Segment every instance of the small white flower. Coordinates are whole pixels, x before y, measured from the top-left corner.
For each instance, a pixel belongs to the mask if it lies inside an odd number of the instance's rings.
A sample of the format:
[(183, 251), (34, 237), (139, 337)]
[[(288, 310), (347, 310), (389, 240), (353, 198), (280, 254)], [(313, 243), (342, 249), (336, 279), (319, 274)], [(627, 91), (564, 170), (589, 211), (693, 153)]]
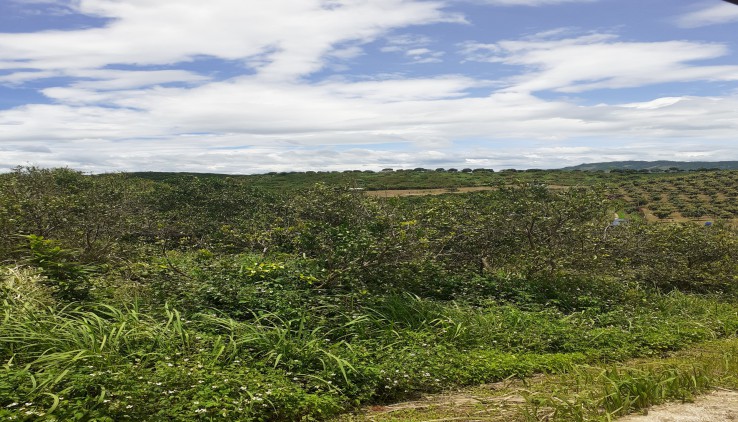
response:
[(17, 406), (20, 403), (14, 402), (6, 406), (6, 408), (9, 408)]

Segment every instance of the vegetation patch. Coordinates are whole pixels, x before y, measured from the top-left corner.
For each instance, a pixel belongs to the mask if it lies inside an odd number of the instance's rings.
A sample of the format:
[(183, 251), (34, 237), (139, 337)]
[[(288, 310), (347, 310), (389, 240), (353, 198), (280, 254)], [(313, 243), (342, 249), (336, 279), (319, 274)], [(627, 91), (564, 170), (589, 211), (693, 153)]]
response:
[[(385, 198), (368, 196), (349, 187), (318, 184), (296, 190), (273, 189), (236, 178), (182, 176), (155, 180), (127, 175), (86, 176), (67, 169), (22, 168), (0, 177), (0, 360), (0, 420), (116, 421), (203, 420), (258, 421), (325, 420), (366, 405), (380, 406), (454, 388), (554, 374), (564, 380), (560, 390), (532, 390), (524, 396), (530, 418), (589, 418), (620, 414), (669, 398), (686, 398), (721, 381), (712, 364), (686, 366), (676, 361), (657, 367), (619, 366), (615, 363), (642, 357), (660, 358), (697, 344), (735, 337), (738, 328), (736, 231), (729, 225), (651, 224), (636, 220), (612, 226), (613, 215), (623, 204), (609, 198), (606, 186), (551, 189), (541, 183), (504, 183), (491, 190), (451, 195)], [(728, 349), (720, 359), (733, 366)]]

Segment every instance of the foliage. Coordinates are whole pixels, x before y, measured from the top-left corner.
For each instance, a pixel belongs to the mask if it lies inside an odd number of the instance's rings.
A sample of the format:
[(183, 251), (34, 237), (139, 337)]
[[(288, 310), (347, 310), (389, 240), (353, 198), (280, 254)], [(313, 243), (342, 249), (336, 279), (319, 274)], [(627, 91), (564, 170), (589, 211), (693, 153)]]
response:
[[(250, 178), (183, 175), (86, 175), (66, 169), (21, 168), (0, 177), (0, 258), (2, 264), (0, 344), (0, 418), (10, 420), (321, 420), (362, 404), (397, 400), (424, 392), (539, 373), (580, 371), (577, 365), (619, 361), (637, 356), (661, 356), (694, 343), (734, 336), (738, 330), (736, 231), (729, 225), (654, 224), (636, 220), (610, 227), (613, 212), (630, 203), (679, 199), (671, 192), (659, 192), (640, 177), (686, 184), (693, 175), (566, 174), (567, 180), (613, 182), (606, 186), (559, 189), (542, 184), (560, 175), (546, 172), (410, 171), (371, 173), (267, 175)], [(658, 397), (676, 393), (651, 388), (656, 384), (675, 392), (691, 391), (683, 367), (656, 373), (613, 370), (595, 378), (610, 383), (612, 403), (598, 403), (609, 412), (643, 405), (653, 400), (628, 393), (634, 383)], [(491, 189), (472, 193), (417, 197), (381, 198), (356, 190), (360, 181), (415, 186), (438, 183), (485, 184)], [(305, 184), (319, 180), (350, 181), (355, 185)], [(295, 177), (301, 181), (295, 189), (281, 189)], [(529, 402), (547, 410), (552, 401)], [(612, 197), (621, 188), (629, 198)]]
[(622, 275), (659, 289), (703, 292), (721, 292), (726, 293), (735, 291), (738, 257), (738, 242), (732, 229), (722, 225), (703, 227), (690, 224), (660, 225), (633, 224), (625, 230), (612, 230), (607, 246), (611, 262), (620, 267)]
[(62, 300), (69, 301), (86, 300), (89, 295), (90, 286), (89, 278), (94, 271), (93, 267), (74, 261), (74, 254), (72, 250), (64, 249), (55, 241), (35, 235), (28, 235), (29, 263), (37, 267), (45, 277), (44, 284), (50, 286), (54, 295)]

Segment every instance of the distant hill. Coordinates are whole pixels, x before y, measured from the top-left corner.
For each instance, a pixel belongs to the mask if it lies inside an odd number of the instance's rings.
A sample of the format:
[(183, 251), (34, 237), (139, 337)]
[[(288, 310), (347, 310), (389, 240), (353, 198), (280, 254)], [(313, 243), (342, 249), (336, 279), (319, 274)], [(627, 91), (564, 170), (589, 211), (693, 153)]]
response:
[(660, 170), (664, 171), (671, 170), (688, 171), (693, 170), (708, 169), (734, 170), (738, 169), (738, 161), (721, 161), (717, 162), (697, 161), (688, 162), (680, 161), (612, 161), (614, 162), (587, 163), (563, 168), (562, 170), (580, 170), (587, 171), (600, 170), (607, 171), (619, 169), (624, 170)]

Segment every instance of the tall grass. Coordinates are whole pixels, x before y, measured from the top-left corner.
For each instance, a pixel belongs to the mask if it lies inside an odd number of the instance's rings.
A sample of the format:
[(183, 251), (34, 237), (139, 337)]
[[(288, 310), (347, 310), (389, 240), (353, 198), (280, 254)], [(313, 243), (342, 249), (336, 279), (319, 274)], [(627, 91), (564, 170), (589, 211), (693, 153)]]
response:
[[(585, 310), (567, 314), (554, 307), (528, 311), (511, 304), (488, 303), (483, 306), (431, 300), (409, 295), (386, 295), (347, 307), (336, 304), (284, 313), (252, 312), (249, 318), (238, 320), (210, 311), (183, 315), (169, 306), (143, 307), (134, 302), (117, 306), (99, 303), (58, 303), (44, 290), (42, 277), (32, 271), (16, 268), (5, 271), (1, 286), (0, 356), (5, 368), (0, 374), (0, 418), (11, 413), (3, 407), (19, 401), (43, 403), (43, 411), (66, 416), (82, 409), (86, 414), (155, 420), (153, 414), (165, 419), (177, 412), (195, 419), (203, 410), (190, 403), (216, 403), (223, 415), (246, 414), (243, 420), (316, 418), (368, 401), (388, 401), (463, 384), (480, 383), (540, 372), (573, 372), (573, 384), (602, 386), (594, 394), (572, 388), (551, 394), (530, 393), (531, 418), (548, 413), (562, 420), (627, 412), (668, 397), (688, 397), (707, 386), (702, 366), (689, 367), (682, 364), (656, 370), (613, 367), (599, 372), (576, 364), (664, 353), (694, 342), (734, 335), (738, 322), (738, 307), (714, 299), (678, 294), (649, 296), (651, 306), (619, 306), (606, 312)], [(153, 397), (179, 404), (168, 414)], [(724, 361), (735, 370), (738, 365), (731, 356)], [(77, 404), (60, 398), (73, 396)]]
[(189, 336), (183, 328), (181, 317), (177, 311), (166, 308), (164, 313), (167, 318), (157, 318), (141, 311), (135, 304), (120, 308), (104, 304), (81, 305), (69, 304), (63, 306), (54, 303), (41, 285), (39, 276), (28, 270), (13, 268), (6, 271), (1, 287), (2, 299), (2, 323), (0, 327), (0, 358), (9, 366), (21, 367), (28, 375), (33, 386), (31, 393), (40, 393), (60, 383), (75, 368), (81, 366), (112, 368), (136, 359), (158, 360), (170, 353), (187, 349)]
[(4, 355), (22, 355), (25, 362), (32, 366), (63, 364), (63, 357), (57, 364), (55, 356), (67, 356), (71, 354), (83, 359), (98, 359), (107, 364), (114, 364), (119, 357), (131, 354), (162, 354), (186, 348), (188, 335), (183, 330), (177, 314), (172, 313), (170, 320), (163, 321), (141, 312), (136, 306), (119, 308), (108, 305), (97, 305), (90, 307), (41, 307), (32, 312), (14, 312), (12, 307), (5, 307), (3, 324), (0, 328), (0, 341)]
[[(297, 372), (299, 376), (315, 377), (320, 373), (339, 372), (348, 384), (348, 371), (356, 370), (349, 361), (341, 356), (342, 352), (350, 351), (351, 345), (346, 340), (331, 341), (331, 330), (321, 326), (311, 328), (307, 315), (292, 319), (284, 319), (272, 312), (259, 315), (255, 315), (254, 319), (247, 322), (239, 322), (232, 319), (209, 314), (204, 314), (199, 316), (204, 328), (214, 328), (216, 332), (224, 335), (216, 340), (213, 359), (224, 359), (229, 362), (243, 356), (259, 359), (275, 368), (283, 368), (288, 371)], [(352, 321), (347, 324), (353, 324), (357, 321)], [(337, 327), (338, 330), (346, 327)]]
[(553, 380), (544, 389), (539, 386), (525, 391), (526, 407), (522, 410), (526, 421), (610, 421), (627, 414), (667, 401), (690, 401), (698, 394), (716, 386), (737, 387), (736, 372), (738, 368), (738, 344), (734, 339), (708, 343), (703, 347), (660, 361), (648, 361), (602, 367), (585, 366), (574, 366), (570, 372)]

